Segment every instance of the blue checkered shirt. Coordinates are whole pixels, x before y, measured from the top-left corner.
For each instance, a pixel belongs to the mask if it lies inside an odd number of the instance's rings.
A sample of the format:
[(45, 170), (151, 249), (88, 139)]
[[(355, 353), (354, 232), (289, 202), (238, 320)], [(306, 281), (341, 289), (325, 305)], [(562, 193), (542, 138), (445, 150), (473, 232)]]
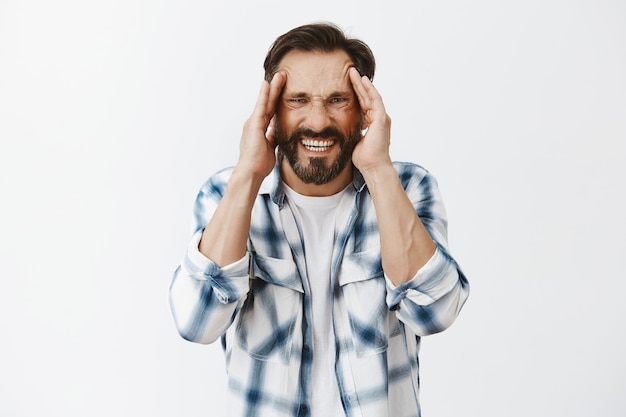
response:
[[(195, 232), (183, 261), (176, 271), (170, 289), (170, 304), (175, 323), (182, 337), (193, 342), (210, 343), (220, 338), (225, 352), (229, 390), (228, 409), (233, 417), (289, 417), (309, 415), (312, 365), (313, 361), (310, 294), (306, 271), (303, 242), (293, 213), (282, 190), (279, 171), (276, 167), (262, 184), (252, 211), (247, 253), (243, 259), (221, 268), (199, 253), (198, 244), (202, 231), (223, 195), (232, 169), (223, 170), (214, 175), (201, 187), (195, 203)], [(468, 282), (447, 250), (447, 221), (444, 207), (435, 179), (422, 166), (406, 163), (394, 163), (400, 180), (416, 211), (437, 245), (436, 253), (411, 281), (394, 286), (382, 269), (380, 243), (374, 206), (362, 176), (356, 169), (352, 184), (342, 198), (337, 211), (332, 264), (332, 317), (336, 351), (335, 371), (345, 415), (349, 417), (420, 417), (419, 395), (418, 354), (421, 336), (440, 332), (452, 324), (469, 294)]]

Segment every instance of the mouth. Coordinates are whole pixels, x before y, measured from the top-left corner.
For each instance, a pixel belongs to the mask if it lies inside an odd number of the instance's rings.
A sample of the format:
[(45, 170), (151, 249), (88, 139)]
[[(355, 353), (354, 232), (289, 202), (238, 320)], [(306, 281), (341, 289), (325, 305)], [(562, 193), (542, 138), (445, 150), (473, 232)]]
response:
[(305, 139), (301, 141), (301, 142), (304, 147), (308, 150), (315, 152), (323, 152), (329, 149), (335, 144), (335, 140), (323, 140)]

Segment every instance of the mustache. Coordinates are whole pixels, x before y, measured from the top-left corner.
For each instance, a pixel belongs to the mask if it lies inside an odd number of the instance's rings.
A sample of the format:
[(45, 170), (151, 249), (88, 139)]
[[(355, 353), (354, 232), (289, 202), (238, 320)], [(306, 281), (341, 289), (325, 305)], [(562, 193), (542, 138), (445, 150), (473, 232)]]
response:
[(291, 136), (293, 138), (305, 137), (310, 138), (322, 138), (324, 139), (332, 137), (339, 139), (343, 138), (342, 133), (336, 128), (332, 126), (328, 126), (320, 131), (319, 132), (308, 128), (300, 128), (295, 130)]

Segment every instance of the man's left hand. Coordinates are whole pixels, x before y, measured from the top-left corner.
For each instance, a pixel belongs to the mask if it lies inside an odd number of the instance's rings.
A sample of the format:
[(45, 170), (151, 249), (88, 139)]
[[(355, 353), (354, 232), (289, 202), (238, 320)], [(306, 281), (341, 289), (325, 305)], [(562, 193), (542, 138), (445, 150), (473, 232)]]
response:
[(362, 128), (367, 131), (353, 151), (352, 160), (355, 166), (364, 174), (368, 171), (374, 171), (384, 166), (388, 167), (392, 164), (389, 154), (391, 120), (385, 109), (382, 98), (367, 76), (361, 76), (354, 67), (349, 70), (350, 79), (360, 105), (363, 117), (363, 123)]

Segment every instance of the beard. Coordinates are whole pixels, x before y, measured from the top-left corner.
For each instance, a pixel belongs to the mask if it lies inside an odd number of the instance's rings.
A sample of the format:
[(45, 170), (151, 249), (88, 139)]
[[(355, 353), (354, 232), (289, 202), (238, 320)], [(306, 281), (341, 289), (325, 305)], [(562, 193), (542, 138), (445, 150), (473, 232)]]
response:
[[(329, 126), (318, 132), (304, 128), (299, 128), (288, 134), (282, 127), (280, 121), (275, 119), (275, 142), (278, 147), (278, 153), (286, 159), (299, 179), (307, 184), (323, 185), (335, 179), (346, 167), (351, 162), (353, 150), (361, 137), (361, 119), (357, 122), (347, 136), (340, 132), (336, 126)], [(333, 138), (335, 142), (334, 146), (339, 146), (339, 153), (335, 160), (329, 163), (328, 157), (310, 157), (306, 160), (301, 160), (298, 156), (298, 149), (302, 138), (319, 139)]]

